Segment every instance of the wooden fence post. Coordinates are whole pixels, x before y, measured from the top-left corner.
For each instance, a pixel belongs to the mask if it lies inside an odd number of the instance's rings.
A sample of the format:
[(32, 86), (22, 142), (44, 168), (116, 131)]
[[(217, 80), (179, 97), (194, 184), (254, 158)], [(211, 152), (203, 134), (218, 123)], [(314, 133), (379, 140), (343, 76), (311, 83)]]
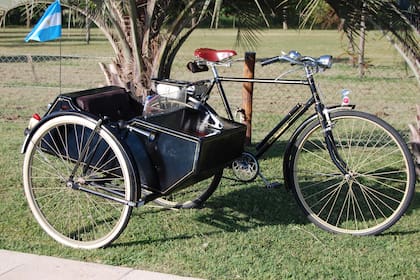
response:
[[(243, 82), (242, 99), (242, 107), (244, 111), (244, 118), (243, 122), (247, 128), (245, 145), (251, 145), (252, 125), (252, 106), (253, 92), (253, 88), (254, 82)], [(244, 78), (249, 79), (253, 79), (254, 77), (256, 54), (255, 52), (246, 52), (245, 55), (244, 74)]]

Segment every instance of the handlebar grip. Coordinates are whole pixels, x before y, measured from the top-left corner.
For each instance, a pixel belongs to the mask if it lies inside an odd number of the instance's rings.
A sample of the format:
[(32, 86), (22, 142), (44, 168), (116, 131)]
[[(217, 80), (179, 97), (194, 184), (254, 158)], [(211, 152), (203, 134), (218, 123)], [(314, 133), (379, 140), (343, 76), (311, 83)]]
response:
[(278, 61), (280, 60), (280, 57), (278, 56), (274, 56), (276, 57), (269, 58), (262, 61), (261, 62), (261, 66), (265, 66)]

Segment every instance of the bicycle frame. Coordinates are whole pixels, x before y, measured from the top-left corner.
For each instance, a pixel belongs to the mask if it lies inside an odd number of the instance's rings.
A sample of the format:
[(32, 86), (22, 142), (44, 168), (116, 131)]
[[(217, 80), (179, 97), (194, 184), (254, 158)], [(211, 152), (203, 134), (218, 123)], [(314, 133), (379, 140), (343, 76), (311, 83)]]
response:
[(332, 160), (341, 172), (345, 175), (347, 174), (346, 165), (339, 155), (335, 146), (331, 130), (332, 126), (328, 112), (322, 102), (315, 84), (311, 67), (305, 66), (306, 80), (292, 79), (282, 79), (252, 78), (224, 77), (219, 75), (217, 69), (218, 63), (208, 63), (213, 75), (208, 93), (216, 86), (221, 98), (227, 115), (230, 120), (233, 120), (233, 114), (231, 109), (222, 84), (224, 82), (238, 82), (242, 83), (246, 82), (253, 83), (278, 84), (283, 85), (298, 85), (309, 86), (311, 93), (311, 97), (304, 103), (298, 103), (282, 118), (272, 130), (267, 133), (263, 140), (256, 145), (256, 152), (255, 156), (257, 159), (264, 155), (265, 153), (284, 133), (291, 126), (303, 115), (307, 112), (309, 108), (315, 104), (315, 109), (319, 120), (325, 132), (325, 136), (326, 144)]

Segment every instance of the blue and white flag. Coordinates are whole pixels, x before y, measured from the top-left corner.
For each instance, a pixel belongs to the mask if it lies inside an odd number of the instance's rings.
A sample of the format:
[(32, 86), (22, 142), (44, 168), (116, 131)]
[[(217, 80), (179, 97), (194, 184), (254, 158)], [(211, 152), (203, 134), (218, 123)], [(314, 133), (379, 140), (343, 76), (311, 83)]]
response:
[(49, 6), (42, 17), (29, 34), (25, 37), (25, 42), (32, 40), (42, 42), (56, 39), (61, 37), (61, 28), (62, 30), (61, 21), (61, 7), (60, 2), (61, 1), (57, 0)]

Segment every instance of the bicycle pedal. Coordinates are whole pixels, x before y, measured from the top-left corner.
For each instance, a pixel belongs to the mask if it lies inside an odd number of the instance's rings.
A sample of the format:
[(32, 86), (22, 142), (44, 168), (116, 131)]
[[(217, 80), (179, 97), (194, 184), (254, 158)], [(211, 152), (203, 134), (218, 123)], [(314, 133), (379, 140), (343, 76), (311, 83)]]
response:
[(282, 185), (278, 182), (269, 182), (267, 178), (265, 178), (261, 172), (258, 172), (258, 174), (263, 181), (266, 188), (269, 189), (280, 187)]
[(281, 183), (277, 182), (273, 182), (266, 185), (267, 190), (268, 189), (271, 189), (278, 188), (282, 186)]

